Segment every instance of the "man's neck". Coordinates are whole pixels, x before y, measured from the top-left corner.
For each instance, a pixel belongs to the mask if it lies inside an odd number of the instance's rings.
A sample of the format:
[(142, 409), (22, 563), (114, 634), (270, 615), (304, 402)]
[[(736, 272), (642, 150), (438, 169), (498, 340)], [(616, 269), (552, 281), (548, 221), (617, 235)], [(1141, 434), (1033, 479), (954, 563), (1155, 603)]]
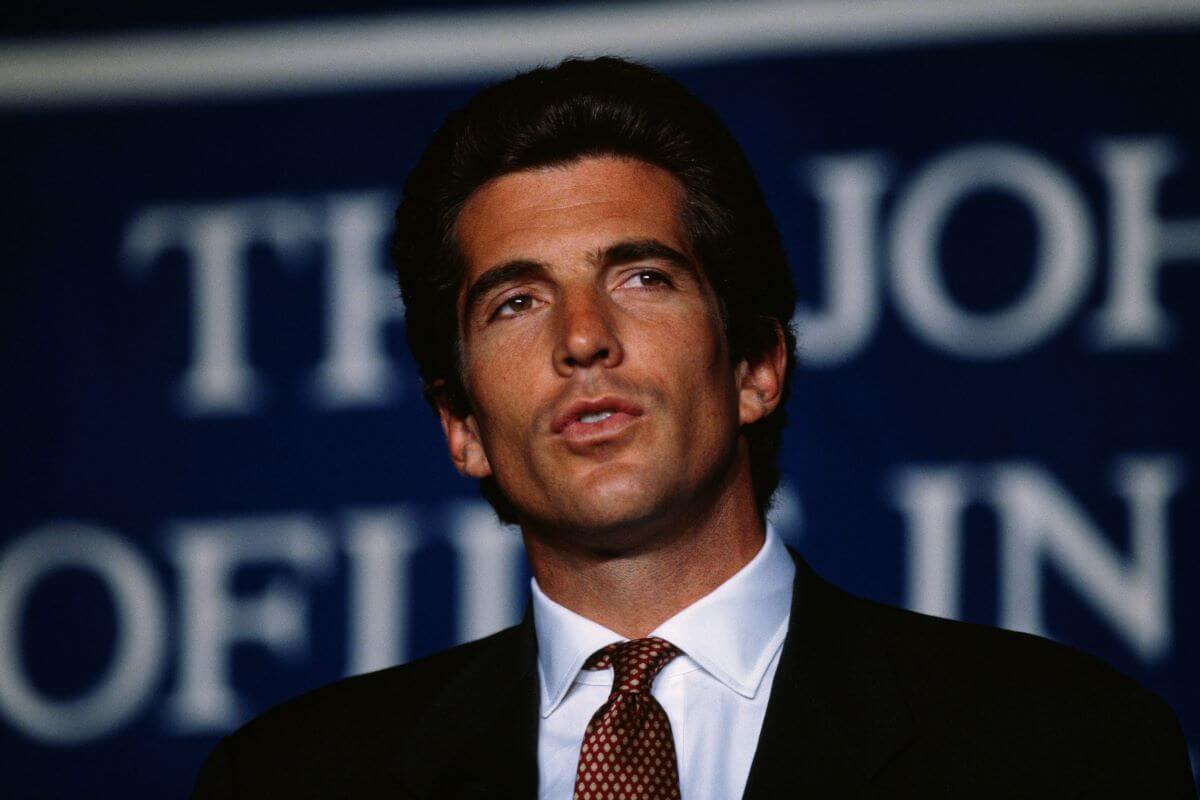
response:
[(728, 580), (754, 557), (764, 544), (765, 530), (748, 481), (735, 481), (733, 489), (710, 507), (691, 517), (678, 515), (642, 533), (639, 546), (616, 551), (564, 545), (560, 539), (536, 535), (523, 526), (526, 549), (540, 589), (559, 604), (630, 639), (645, 637), (660, 625)]

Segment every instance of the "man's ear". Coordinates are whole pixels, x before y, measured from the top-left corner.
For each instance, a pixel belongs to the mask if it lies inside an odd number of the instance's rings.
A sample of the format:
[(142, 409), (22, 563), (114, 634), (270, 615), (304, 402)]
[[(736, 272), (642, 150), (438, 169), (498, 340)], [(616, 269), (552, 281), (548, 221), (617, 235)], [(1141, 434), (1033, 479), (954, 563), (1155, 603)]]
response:
[(773, 412), (781, 400), (784, 386), (787, 366), (787, 355), (786, 340), (782, 329), (777, 321), (773, 321), (775, 331), (774, 344), (753, 357), (738, 362), (735, 372), (739, 394), (739, 423), (745, 425), (759, 421)]
[(465, 476), (480, 479), (491, 476), (492, 471), (481, 441), (478, 425), (474, 415), (468, 413), (464, 416), (454, 409), (446, 396), (444, 381), (439, 381), (434, 386), (436, 407), (443, 429), (452, 461), (460, 473)]

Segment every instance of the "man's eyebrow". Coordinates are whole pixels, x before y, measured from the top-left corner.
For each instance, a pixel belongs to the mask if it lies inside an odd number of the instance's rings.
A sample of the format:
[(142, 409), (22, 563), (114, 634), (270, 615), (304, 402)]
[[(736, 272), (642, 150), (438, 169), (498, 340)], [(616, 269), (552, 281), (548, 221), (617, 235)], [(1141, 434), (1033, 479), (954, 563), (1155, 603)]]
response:
[(498, 287), (507, 284), (544, 276), (546, 272), (544, 265), (539, 262), (521, 259), (508, 262), (490, 268), (480, 275), (465, 291), (464, 318), (469, 319), (478, 305), (482, 302), (484, 298)]
[(643, 239), (619, 242), (599, 251), (595, 259), (602, 266), (614, 266), (639, 261), (656, 260), (665, 262), (694, 274), (698, 271), (692, 259), (683, 253), (656, 239)]

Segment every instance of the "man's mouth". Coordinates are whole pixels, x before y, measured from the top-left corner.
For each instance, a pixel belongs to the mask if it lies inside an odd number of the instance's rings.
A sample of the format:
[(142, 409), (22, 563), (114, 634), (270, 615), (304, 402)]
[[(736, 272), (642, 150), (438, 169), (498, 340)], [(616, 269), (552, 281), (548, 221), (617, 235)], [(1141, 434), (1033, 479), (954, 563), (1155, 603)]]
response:
[(623, 398), (614, 396), (606, 396), (597, 398), (576, 400), (565, 407), (556, 415), (551, 427), (553, 433), (563, 435), (569, 439), (588, 442), (609, 438), (623, 430), (643, 414), (643, 409), (637, 404)]

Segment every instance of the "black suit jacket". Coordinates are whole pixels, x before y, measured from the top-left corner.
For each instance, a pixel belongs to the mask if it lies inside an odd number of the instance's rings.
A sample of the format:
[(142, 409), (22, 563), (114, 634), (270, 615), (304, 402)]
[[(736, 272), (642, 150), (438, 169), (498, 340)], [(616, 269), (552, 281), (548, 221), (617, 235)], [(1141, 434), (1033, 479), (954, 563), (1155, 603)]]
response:
[[(855, 598), (825, 583), (799, 557), (790, 624), (744, 796), (747, 800), (892, 797), (949, 798), (1195, 798), (1184, 740), (1170, 710), (1160, 699), (1091, 657), (1041, 638), (929, 617)], [(535, 798), (537, 782), (536, 749), (538, 695), (535, 634), (529, 614), (519, 626), (419, 661), (333, 684), (273, 709), (222, 741), (205, 763), (195, 789), (194, 800), (241, 798)]]

